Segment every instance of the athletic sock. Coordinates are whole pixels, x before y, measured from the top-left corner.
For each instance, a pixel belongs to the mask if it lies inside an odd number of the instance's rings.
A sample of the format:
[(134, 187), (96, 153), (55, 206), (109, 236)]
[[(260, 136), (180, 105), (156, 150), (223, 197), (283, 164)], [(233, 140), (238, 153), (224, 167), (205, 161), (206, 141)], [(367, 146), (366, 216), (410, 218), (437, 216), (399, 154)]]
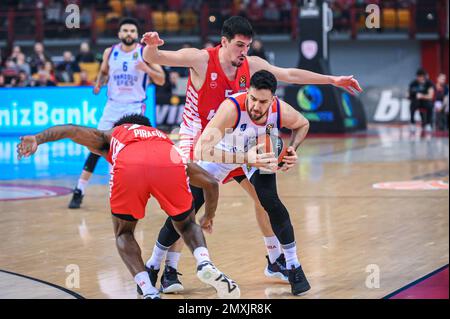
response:
[(169, 248), (162, 245), (157, 242), (155, 245), (151, 256), (146, 263), (146, 266), (149, 268), (153, 267), (156, 270), (160, 269), (160, 266)]
[(77, 186), (77, 188), (81, 190), (82, 194), (86, 193), (85, 192), (85, 189), (88, 184), (88, 180), (85, 180), (80, 178), (78, 181)]
[(281, 246), (276, 236), (271, 236), (273, 237), (263, 237), (267, 251), (269, 257), (270, 263), (274, 263), (276, 260), (281, 254), (282, 253)]
[(297, 255), (296, 249), (296, 243), (294, 242), (292, 243), (287, 245), (283, 245), (283, 251), (285, 256), (287, 269), (290, 270), (293, 266), (297, 269), (300, 265)]
[(198, 247), (194, 250), (193, 254), (197, 262), (197, 265), (199, 265), (205, 261), (210, 262), (209, 253), (207, 248), (205, 247)]
[(149, 274), (145, 271), (138, 273), (134, 278), (134, 279), (136, 283), (141, 289), (143, 293), (143, 296), (151, 294), (155, 294), (158, 293), (158, 289), (154, 287), (151, 283), (149, 276)]
[(177, 252), (168, 252), (166, 257), (165, 264), (175, 269), (177, 269), (179, 260), (181, 255), (181, 253)]

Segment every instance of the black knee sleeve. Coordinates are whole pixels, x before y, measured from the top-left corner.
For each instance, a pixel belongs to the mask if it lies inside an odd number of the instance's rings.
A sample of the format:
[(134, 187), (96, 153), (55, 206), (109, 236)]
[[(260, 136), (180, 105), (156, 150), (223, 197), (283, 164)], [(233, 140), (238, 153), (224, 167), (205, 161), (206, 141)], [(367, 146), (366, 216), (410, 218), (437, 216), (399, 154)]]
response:
[(180, 236), (175, 229), (173, 225), (172, 220), (169, 216), (161, 229), (158, 236), (158, 242), (162, 245), (166, 247), (169, 247), (173, 245), (180, 237)]
[(203, 189), (201, 188), (196, 187), (192, 185), (190, 185), (190, 188), (194, 199), (194, 203), (195, 213), (197, 213), (203, 205), (205, 201), (203, 191)]
[(276, 174), (262, 174), (258, 171), (251, 177), (251, 182), (254, 186), (259, 200), (261, 204), (268, 214), (273, 231), (282, 245), (290, 244), (295, 241), (294, 231), (291, 223), (288, 211), (279, 198), (277, 193), (276, 184)]
[(93, 172), (95, 168), (100, 157), (99, 155), (92, 153), (91, 152), (85, 162), (83, 169), (84, 170), (91, 173)]

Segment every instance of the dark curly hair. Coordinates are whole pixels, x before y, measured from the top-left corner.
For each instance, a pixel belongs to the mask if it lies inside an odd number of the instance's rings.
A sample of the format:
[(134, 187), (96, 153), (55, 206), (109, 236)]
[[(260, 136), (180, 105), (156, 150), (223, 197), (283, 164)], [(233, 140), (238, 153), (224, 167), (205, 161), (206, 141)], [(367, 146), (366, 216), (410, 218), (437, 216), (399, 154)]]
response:
[(115, 123), (114, 122), (114, 127), (116, 127), (125, 124), (137, 124), (150, 127), (152, 126), (149, 119), (143, 115), (139, 114), (128, 114), (130, 115), (126, 115), (121, 118)]

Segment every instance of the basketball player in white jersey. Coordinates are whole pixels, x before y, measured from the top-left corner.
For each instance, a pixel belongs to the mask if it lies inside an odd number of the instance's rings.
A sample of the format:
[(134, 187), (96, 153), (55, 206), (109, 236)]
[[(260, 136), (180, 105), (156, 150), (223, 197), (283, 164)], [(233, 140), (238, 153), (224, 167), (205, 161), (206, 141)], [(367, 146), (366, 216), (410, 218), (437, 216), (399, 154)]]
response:
[[(293, 296), (304, 293), (311, 289), (298, 259), (294, 231), (287, 209), (278, 197), (275, 172), (278, 168), (278, 158), (274, 158), (272, 165), (257, 165), (251, 155), (252, 146), (261, 142), (256, 140), (262, 135), (271, 134), (277, 135), (278, 129), (285, 127), (292, 130), (292, 134), (286, 156), (284, 156), (282, 170), (287, 171), (295, 165), (298, 159), (296, 151), (305, 138), (309, 129), (309, 121), (286, 102), (280, 100), (274, 95), (277, 87), (277, 81), (274, 75), (268, 71), (262, 70), (255, 73), (251, 78), (248, 92), (236, 94), (225, 100), (220, 106), (216, 114), (208, 124), (202, 134), (195, 148), (195, 158), (199, 159), (198, 164), (221, 182), (232, 170), (241, 165), (248, 179), (253, 186), (260, 202), (269, 216), (271, 226), (281, 245), (286, 261), (286, 267), (289, 273), (288, 278)], [(212, 226), (212, 220), (202, 219), (201, 224), (204, 229)]]
[[(100, 70), (94, 90), (94, 95), (99, 93), (102, 85), (107, 84), (107, 92), (108, 100), (105, 107), (97, 128), (98, 130), (105, 131), (110, 130), (117, 121), (125, 115), (130, 114), (144, 114), (145, 110), (146, 90), (147, 86), (152, 82), (157, 85), (163, 85), (165, 81), (165, 75), (161, 66), (157, 64), (147, 63), (143, 60), (143, 46), (138, 43), (138, 30), (139, 26), (137, 20), (130, 18), (125, 18), (120, 21), (118, 36), (121, 42), (105, 50), (103, 55), (103, 59)], [(73, 196), (68, 207), (74, 209), (80, 207), (85, 191), (86, 187), (98, 161), (99, 156), (91, 152), (86, 161), (81, 175), (73, 192)]]

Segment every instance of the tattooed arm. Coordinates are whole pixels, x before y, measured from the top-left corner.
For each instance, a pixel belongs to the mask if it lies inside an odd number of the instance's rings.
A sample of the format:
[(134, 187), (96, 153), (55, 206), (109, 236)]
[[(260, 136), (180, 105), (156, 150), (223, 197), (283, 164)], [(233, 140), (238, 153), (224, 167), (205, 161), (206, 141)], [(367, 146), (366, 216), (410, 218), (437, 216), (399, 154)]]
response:
[(101, 65), (99, 74), (98, 74), (96, 83), (94, 87), (94, 94), (98, 94), (100, 91), (101, 87), (107, 83), (108, 82), (109, 74), (109, 66), (108, 61), (110, 53), (112, 49), (113, 48), (106, 48), (103, 54), (103, 60)]
[(31, 135), (20, 137), (21, 142), (17, 146), (18, 159), (30, 156), (36, 152), (38, 145), (49, 142), (60, 140), (66, 138), (68, 138), (78, 144), (88, 147), (90, 151), (102, 156), (107, 156), (112, 131), (108, 131), (106, 132), (91, 128), (73, 125), (58, 125), (45, 130), (35, 135)]

